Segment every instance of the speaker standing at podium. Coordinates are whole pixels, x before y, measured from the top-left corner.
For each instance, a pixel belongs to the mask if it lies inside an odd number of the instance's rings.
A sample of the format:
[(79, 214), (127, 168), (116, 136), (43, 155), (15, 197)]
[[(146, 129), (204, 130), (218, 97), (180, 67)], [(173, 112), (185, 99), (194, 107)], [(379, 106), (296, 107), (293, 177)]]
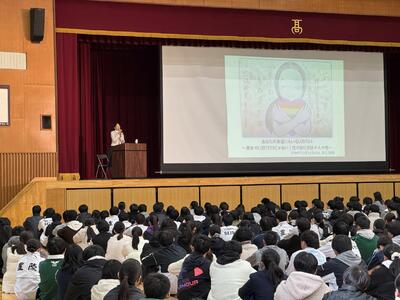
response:
[(119, 124), (120, 123), (116, 123), (116, 124), (113, 131), (111, 131), (111, 148), (110, 146), (108, 152), (109, 164), (110, 169), (112, 166), (112, 147), (115, 146), (126, 143), (125, 142), (124, 135), (122, 129)]

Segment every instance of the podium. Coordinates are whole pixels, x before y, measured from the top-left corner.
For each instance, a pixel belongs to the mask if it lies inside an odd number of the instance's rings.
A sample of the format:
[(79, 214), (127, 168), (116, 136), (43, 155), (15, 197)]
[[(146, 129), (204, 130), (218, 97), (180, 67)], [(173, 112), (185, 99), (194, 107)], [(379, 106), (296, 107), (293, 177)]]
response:
[(112, 169), (111, 171), (113, 179), (136, 178), (143, 178), (147, 177), (147, 145), (143, 143), (127, 143), (119, 145), (112, 147)]

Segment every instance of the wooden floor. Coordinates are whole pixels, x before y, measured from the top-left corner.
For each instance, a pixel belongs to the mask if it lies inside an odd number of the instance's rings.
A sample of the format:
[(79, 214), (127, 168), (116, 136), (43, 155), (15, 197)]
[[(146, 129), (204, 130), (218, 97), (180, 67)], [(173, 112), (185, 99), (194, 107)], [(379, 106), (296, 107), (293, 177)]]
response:
[(0, 216), (8, 217), (14, 225), (22, 224), (26, 217), (31, 214), (31, 207), (37, 204), (41, 205), (43, 210), (47, 207), (53, 207), (59, 212), (69, 209), (76, 209), (82, 204), (87, 204), (90, 209), (107, 209), (121, 201), (125, 201), (128, 206), (132, 203), (147, 204), (150, 211), (155, 202), (163, 202), (165, 206), (172, 205), (179, 209), (183, 206), (188, 206), (192, 200), (197, 200), (202, 206), (207, 202), (215, 204), (225, 201), (233, 208), (242, 203), (246, 209), (250, 209), (260, 203), (261, 198), (266, 197), (277, 203), (288, 202), (292, 204), (297, 200), (304, 200), (309, 201), (318, 198), (325, 202), (336, 196), (341, 196), (347, 200), (350, 196), (367, 197), (373, 197), (374, 192), (380, 191), (385, 200), (395, 196), (400, 196), (400, 174), (369, 174), (367, 175), (284, 176), (252, 177), (184, 178), (145, 179), (119, 180), (90, 180), (60, 181), (55, 178), (36, 178), (30, 183), (7, 205), (0, 212)]

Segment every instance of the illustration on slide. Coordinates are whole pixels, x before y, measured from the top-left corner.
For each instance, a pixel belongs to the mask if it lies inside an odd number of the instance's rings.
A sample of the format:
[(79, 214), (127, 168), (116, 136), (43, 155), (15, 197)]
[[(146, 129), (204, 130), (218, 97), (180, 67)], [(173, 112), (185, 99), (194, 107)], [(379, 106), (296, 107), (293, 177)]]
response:
[(243, 137), (279, 138), (314, 137), (332, 137), (333, 131), (333, 83), (333, 68), (329, 61), (285, 59), (271, 58), (243, 58), (239, 58), (239, 70), (241, 125)]
[(265, 121), (266, 128), (271, 135), (282, 137), (306, 137), (310, 135), (311, 131), (311, 116), (312, 112), (310, 107), (306, 101), (303, 98), (305, 94), (306, 86), (306, 80), (304, 71), (297, 63), (291, 62), (287, 62), (282, 64), (276, 73), (275, 80), (275, 90), (278, 96), (279, 97), (268, 105)]

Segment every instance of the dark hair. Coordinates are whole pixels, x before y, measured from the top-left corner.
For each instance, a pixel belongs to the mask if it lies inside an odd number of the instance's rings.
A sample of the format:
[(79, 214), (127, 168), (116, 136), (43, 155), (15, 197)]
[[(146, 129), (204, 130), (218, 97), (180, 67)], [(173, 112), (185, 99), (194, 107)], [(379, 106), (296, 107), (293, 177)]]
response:
[(264, 270), (266, 273), (267, 277), (272, 283), (273, 287), (273, 291), (275, 291), (277, 287), (284, 278), (284, 274), (283, 270), (279, 267), (280, 257), (278, 253), (274, 250), (270, 249), (266, 249), (262, 254), (261, 260), (264, 265), (265, 269)]
[(173, 220), (176, 221), (178, 219), (179, 215), (179, 214), (178, 210), (174, 209), (169, 213), (169, 217)]
[(159, 273), (152, 273), (148, 275), (147, 275), (143, 282), (144, 292), (147, 298), (162, 299), (166, 298), (169, 292), (170, 288), (170, 282), (168, 278), (164, 275)]
[(222, 221), (225, 226), (231, 226), (234, 220), (233, 216), (231, 215), (233, 214), (228, 213), (226, 214), (222, 217)]
[(380, 211), (380, 209), (378, 205), (374, 204), (373, 203), (370, 207), (370, 211), (372, 212), (379, 213)]
[(275, 245), (277, 245), (279, 239), (279, 235), (275, 232), (271, 230), (271, 231), (266, 232), (264, 235), (264, 241), (266, 246)]
[(41, 206), (39, 205), (34, 205), (32, 208), (32, 214), (35, 215), (40, 215), (41, 210)]
[(387, 228), (388, 232), (392, 234), (395, 237), (399, 235), (400, 235), (400, 221), (394, 221), (387, 224)]
[(47, 248), (49, 255), (58, 255), (63, 254), (66, 248), (66, 244), (64, 240), (63, 239), (58, 237), (53, 237), (55, 238), (50, 239), (47, 244)]
[(221, 202), (219, 206), (219, 207), (221, 211), (225, 211), (229, 210), (229, 204), (228, 206), (227, 202)]
[(210, 247), (210, 238), (205, 235), (201, 234), (196, 234), (192, 239), (191, 244), (193, 247), (195, 252), (199, 253), (199, 254), (203, 255), (209, 251)]
[(127, 212), (123, 211), (121, 211), (118, 216), (119, 221), (123, 222), (124, 221), (128, 221), (129, 219), (129, 214)]
[(24, 244), (25, 245), (26, 245), (28, 241), (34, 238), (34, 236), (32, 232), (30, 231), (22, 231), (20, 234), (19, 238), (20, 242)]
[(129, 290), (130, 290), (130, 286), (135, 286), (136, 280), (137, 282), (141, 274), (141, 266), (139, 262), (137, 260), (133, 259), (126, 259), (122, 264), (121, 268), (119, 272), (120, 288), (118, 294), (118, 300), (126, 300), (130, 299), (130, 295)]
[(43, 213), (43, 215), (47, 218), (52, 218), (52, 217), (55, 213), (55, 212), (54, 208), (47, 208)]
[(298, 253), (295, 258), (294, 261), (294, 267), (296, 271), (303, 272), (311, 274), (315, 274), (316, 271), (318, 266), (318, 262), (316, 258), (311, 254), (304, 251)]
[(292, 209), (291, 204), (288, 202), (283, 202), (281, 205), (281, 209), (285, 211), (290, 212)]
[(278, 224), (276, 224), (276, 219), (272, 217), (266, 216), (267, 217), (263, 217), (260, 221), (260, 224), (262, 231), (267, 232), (265, 231), (269, 231)]
[(98, 210), (93, 210), (92, 213), (92, 218), (94, 218), (96, 222), (96, 223), (100, 220), (101, 216), (100, 215), (100, 211)]
[(237, 241), (240, 242), (251, 241), (253, 237), (253, 234), (249, 227), (245, 226), (242, 226), (237, 229), (232, 238), (232, 239)]
[(120, 271), (121, 267), (121, 263), (117, 260), (111, 259), (113, 260), (107, 260), (103, 267), (102, 272), (102, 279), (118, 279), (118, 274)]
[(384, 218), (384, 219), (386, 223), (390, 223), (397, 218), (395, 217), (397, 216), (393, 215), (395, 214), (390, 212), (386, 214)]
[(113, 232), (116, 234), (118, 234), (117, 239), (117, 240), (121, 240), (123, 238), (123, 234), (125, 230), (125, 226), (123, 222), (118, 221), (118, 222), (115, 223), (113, 228)]
[(83, 252), (82, 257), (84, 261), (88, 261), (91, 258), (95, 256), (105, 256), (105, 252), (103, 248), (101, 246), (97, 245), (89, 245)]
[(372, 205), (373, 201), (372, 198), (368, 197), (364, 197), (363, 200), (363, 204), (366, 205)]
[(301, 217), (296, 220), (296, 223), (299, 233), (301, 233), (305, 231), (310, 230), (311, 226), (310, 222), (307, 218)]
[(12, 228), (12, 236), (20, 236), (21, 233), (25, 230), (23, 226), (16, 226)]
[(79, 206), (78, 211), (81, 213), (87, 213), (88, 211), (88, 206), (85, 204), (83, 204)]
[(154, 204), (153, 207), (153, 211), (156, 213), (161, 213), (164, 207), (164, 204), (162, 202), (158, 202)]
[(400, 247), (399, 245), (395, 243), (391, 243), (391, 244), (386, 245), (383, 250), (383, 253), (386, 258), (393, 261), (391, 262), (389, 269), (390, 271), (393, 276), (396, 277), (400, 274)]
[(166, 246), (170, 246), (173, 243), (174, 239), (174, 234), (169, 230), (162, 230), (161, 232), (160, 230), (158, 237), (160, 245), (166, 247)]
[(67, 210), (63, 212), (63, 218), (65, 222), (69, 222), (77, 219), (77, 212), (74, 210)]
[(343, 273), (343, 284), (345, 284), (354, 287), (358, 290), (363, 292), (364, 291), (368, 288), (370, 282), (370, 278), (366, 270), (360, 266), (358, 265), (354, 265), (350, 267)]
[(198, 206), (199, 206), (199, 203), (197, 201), (193, 201), (190, 203), (190, 207), (193, 209)]
[(219, 237), (212, 237), (210, 241), (210, 249), (212, 252), (217, 258), (220, 256), (224, 243), (225, 243), (224, 240)]
[(185, 216), (189, 216), (191, 214), (189, 208), (187, 207), (182, 207), (180, 211), (180, 215), (183, 217)]
[(359, 217), (355, 220), (355, 224), (361, 228), (362, 229), (369, 229), (370, 227), (370, 220), (364, 215), (363, 215)]
[(114, 207), (111, 207), (109, 211), (110, 215), (117, 215), (119, 214), (119, 210), (118, 207), (112, 206)]
[(52, 222), (61, 222), (62, 218), (61, 214), (57, 213), (53, 214), (52, 218)]
[(104, 220), (108, 217), (109, 217), (110, 214), (109, 213), (107, 210), (104, 210), (100, 212), (100, 218)]
[(121, 210), (125, 210), (126, 206), (125, 202), (124, 201), (120, 201), (118, 204), (118, 209)]
[(302, 241), (304, 241), (307, 245), (307, 247), (312, 247), (310, 248), (318, 249), (319, 247), (319, 238), (317, 234), (313, 231), (309, 230), (305, 231), (300, 235), (301, 242)]
[(140, 214), (136, 214), (135, 219), (136, 224), (144, 224), (145, 222), (145, 216), (143, 214), (139, 213)]
[(204, 214), (204, 209), (200, 206), (198, 206), (194, 208), (194, 213), (195, 215), (200, 216)]
[(138, 250), (138, 246), (140, 242), (140, 238), (138, 237), (142, 236), (143, 233), (141, 228), (136, 226), (137, 227), (133, 227), (131, 231), (132, 237), (132, 248), (136, 250)]
[(221, 230), (219, 225), (218, 225), (215, 224), (211, 225), (209, 229), (209, 233), (211, 237), (215, 236), (217, 234), (221, 234)]
[(144, 204), (140, 204), (138, 207), (138, 209), (139, 213), (144, 212), (148, 211), (147, 210), (147, 206)]
[(374, 196), (375, 201), (378, 201), (382, 203), (383, 201), (382, 196), (380, 192), (376, 192), (373, 194)]
[(351, 240), (348, 236), (344, 235), (335, 235), (335, 236), (332, 242), (332, 246), (333, 250), (334, 250), (340, 254), (347, 251), (352, 250), (352, 244)]
[(109, 231), (110, 225), (104, 220), (100, 220), (97, 224), (96, 226), (97, 230), (101, 233), (104, 233)]
[(27, 251), (33, 253), (37, 251), (37, 250), (41, 248), (41, 245), (39, 241), (35, 239), (31, 239), (27, 241), (26, 246)]
[(277, 219), (281, 222), (283, 221), (287, 221), (287, 215), (288, 215), (286, 211), (284, 210), (280, 210), (278, 211), (277, 211), (275, 215)]
[(384, 247), (389, 244), (393, 243), (392, 239), (388, 236), (387, 235), (383, 235), (379, 237), (377, 243), (377, 247), (383, 246)]
[(346, 222), (345, 222), (341, 220), (337, 220), (333, 225), (333, 234), (338, 235), (348, 235), (349, 233), (349, 228)]
[(83, 251), (81, 247), (75, 244), (70, 244), (66, 249), (63, 262), (61, 266), (61, 270), (67, 270), (72, 274), (80, 268), (83, 264), (83, 258), (82, 260)]
[(95, 224), (95, 220), (92, 218), (87, 218), (84, 223), (84, 226), (87, 227), (86, 236), (87, 234), (87, 243), (89, 243), (96, 235), (92, 227), (91, 226)]

